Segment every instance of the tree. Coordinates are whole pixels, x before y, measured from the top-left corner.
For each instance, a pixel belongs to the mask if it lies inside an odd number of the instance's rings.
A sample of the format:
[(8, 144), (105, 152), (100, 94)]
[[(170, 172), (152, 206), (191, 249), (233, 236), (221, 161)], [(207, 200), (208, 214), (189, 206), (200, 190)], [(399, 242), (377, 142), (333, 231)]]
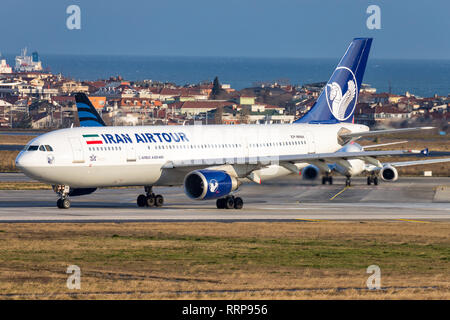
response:
[(223, 107), (220, 107), (216, 108), (214, 117), (215, 123), (216, 124), (222, 124), (223, 111)]
[(213, 98), (217, 96), (220, 92), (221, 88), (220, 83), (217, 76), (216, 76), (213, 82), (213, 86), (212, 90), (211, 95)]
[(251, 112), (249, 107), (242, 107), (240, 111), (239, 117), (240, 123), (248, 123), (249, 121), (249, 117)]
[(213, 82), (213, 87), (210, 95), (210, 99), (215, 100), (226, 100), (230, 97), (228, 97), (228, 93), (223, 89), (221, 87), (218, 77), (216, 76)]
[(32, 126), (32, 120), (29, 114), (25, 113), (21, 113), (23, 114), (19, 115), (14, 125), (15, 128), (24, 128), (24, 129), (33, 127)]

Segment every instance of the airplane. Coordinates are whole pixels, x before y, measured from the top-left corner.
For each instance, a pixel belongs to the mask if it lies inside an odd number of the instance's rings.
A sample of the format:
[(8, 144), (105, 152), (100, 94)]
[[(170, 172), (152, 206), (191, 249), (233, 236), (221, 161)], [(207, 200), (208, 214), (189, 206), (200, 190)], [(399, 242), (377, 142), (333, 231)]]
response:
[[(327, 163), (323, 160), (314, 162), (306, 166), (303, 170), (303, 180), (316, 180), (322, 172), (322, 184), (333, 184), (333, 178), (332, 173), (335, 172), (346, 177), (345, 186), (351, 186), (351, 178), (363, 174), (367, 174), (367, 185), (373, 185), (375, 186), (379, 184), (379, 176), (383, 181), (390, 182), (397, 181), (399, 176), (396, 168), (400, 167), (418, 165), (423, 165), (437, 163), (450, 162), (450, 158), (430, 159), (422, 160), (391, 162), (381, 163), (376, 156), (370, 157), (363, 157), (348, 159), (340, 159), (336, 162), (331, 163)], [(338, 152), (361, 152), (367, 149), (396, 144), (406, 143), (407, 141), (394, 142), (372, 145), (362, 146), (355, 142), (351, 142), (340, 149)], [(414, 150), (414, 156), (429, 156), (429, 150), (425, 149), (420, 151)]]
[(101, 187), (130, 186), (143, 186), (145, 193), (137, 196), (137, 207), (161, 207), (164, 202), (163, 196), (153, 192), (154, 186), (183, 186), (186, 196), (196, 200), (216, 200), (217, 209), (242, 209), (244, 200), (237, 195), (241, 183), (254, 182), (259, 183), (291, 174), (300, 174), (305, 167), (317, 161), (328, 162), (382, 156), (412, 155), (418, 152), (407, 150), (348, 152), (340, 149), (349, 142), (364, 137), (389, 133), (428, 130), (432, 127), (410, 128), (393, 130), (371, 131), (367, 126), (354, 123), (353, 117), (371, 45), (373, 38), (355, 38), (350, 44), (313, 107), (301, 118), (290, 124), (249, 125), (139, 126), (106, 126), (87, 96), (81, 93), (75, 94), (80, 126), (56, 130), (39, 136), (30, 141), (18, 155), (15, 161), (16, 167), (31, 178), (50, 184), (58, 195), (57, 208), (67, 209), (71, 206), (70, 197), (89, 194)]

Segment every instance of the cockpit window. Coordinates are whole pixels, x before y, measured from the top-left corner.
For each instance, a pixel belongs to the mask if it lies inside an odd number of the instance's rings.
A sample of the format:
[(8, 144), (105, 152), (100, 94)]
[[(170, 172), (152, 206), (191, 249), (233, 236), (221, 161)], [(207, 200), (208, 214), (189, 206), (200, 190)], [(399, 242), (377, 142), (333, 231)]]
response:
[(39, 146), (35, 145), (30, 145), (27, 150), (30, 151), (35, 151), (39, 149)]
[(39, 148), (40, 151), (46, 151), (44, 145), (41, 145)]
[(47, 151), (52, 152), (53, 150), (53, 148), (49, 145), (45, 145), (45, 147)]

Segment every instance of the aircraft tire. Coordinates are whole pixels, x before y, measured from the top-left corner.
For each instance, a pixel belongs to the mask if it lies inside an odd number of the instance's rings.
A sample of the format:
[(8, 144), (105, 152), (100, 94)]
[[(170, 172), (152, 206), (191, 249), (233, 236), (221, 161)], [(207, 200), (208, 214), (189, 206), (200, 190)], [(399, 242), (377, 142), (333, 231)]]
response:
[(67, 199), (61, 199), (61, 207), (64, 209), (69, 209), (71, 205), (70, 201), (68, 200), (70, 199), (65, 198)]
[(237, 196), (234, 200), (234, 208), (240, 210), (238, 209), (242, 209), (243, 205), (243, 201), (242, 198), (238, 197)]
[(374, 185), (378, 185), (378, 177), (374, 177), (373, 181)]
[(155, 198), (154, 196), (150, 196), (146, 198), (146, 205), (149, 207), (153, 207), (155, 204)]
[(147, 199), (145, 195), (142, 194), (137, 197), (137, 203), (138, 207), (145, 207), (147, 204)]
[(161, 195), (156, 195), (155, 198), (155, 205), (156, 207), (160, 207), (163, 206), (164, 200), (163, 196)]
[(224, 209), (225, 207), (224, 200), (226, 199), (220, 198), (216, 200), (216, 207), (219, 209)]
[(369, 177), (367, 177), (367, 185), (371, 185), (372, 181), (372, 179), (369, 175)]
[(63, 209), (62, 204), (62, 199), (58, 199), (57, 202), (57, 207), (61, 209)]
[(226, 209), (230, 209), (234, 208), (234, 201), (233, 197), (226, 197), (224, 200), (225, 207)]

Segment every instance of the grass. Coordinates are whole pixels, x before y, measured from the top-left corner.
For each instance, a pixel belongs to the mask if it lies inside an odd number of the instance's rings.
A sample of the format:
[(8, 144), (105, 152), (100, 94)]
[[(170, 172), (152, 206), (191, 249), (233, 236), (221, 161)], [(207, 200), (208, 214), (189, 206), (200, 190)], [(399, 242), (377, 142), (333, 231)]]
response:
[(6, 144), (19, 145), (23, 145), (27, 144), (30, 140), (34, 139), (36, 136), (30, 135), (2, 135), (4, 134), (0, 135), (0, 144)]
[(51, 185), (33, 181), (27, 182), (4, 182), (0, 181), (0, 190), (48, 190), (52, 189)]
[(0, 151), (0, 171), (3, 172), (18, 172), (18, 170), (15, 166), (15, 159), (20, 151), (2, 151), (4, 150)]
[[(450, 299), (450, 238), (450, 223), (375, 222), (263, 223), (200, 223), (63, 224), (0, 224), (0, 298), (68, 298), (72, 297), (93, 298), (182, 298), (231, 298), (238, 299), (281, 298), (433, 298)], [(365, 292), (366, 268), (372, 264), (380, 265), (383, 287), (411, 287), (406, 289), (388, 289), (382, 292)], [(82, 274), (82, 289), (74, 293), (65, 287), (67, 265), (78, 264)], [(350, 288), (341, 292), (337, 288)]]

